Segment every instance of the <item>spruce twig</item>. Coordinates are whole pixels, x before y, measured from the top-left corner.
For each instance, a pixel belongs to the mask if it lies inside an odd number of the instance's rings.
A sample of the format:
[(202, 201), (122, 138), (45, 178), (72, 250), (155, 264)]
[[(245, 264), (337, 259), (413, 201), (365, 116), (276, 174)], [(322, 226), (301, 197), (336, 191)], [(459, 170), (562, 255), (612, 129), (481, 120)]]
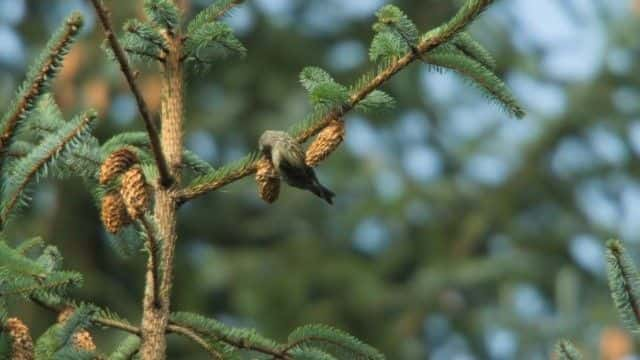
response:
[[(434, 30), (427, 33), (413, 49), (403, 56), (384, 67), (372, 78), (351, 94), (346, 104), (340, 107), (327, 112), (322, 118), (300, 132), (296, 137), (297, 142), (303, 143), (329, 125), (333, 119), (343, 118), (346, 113), (353, 109), (370, 94), (381, 86), (394, 75), (415, 61), (420, 59), (424, 54), (449, 41), (472, 21), (494, 1), (492, 0), (468, 0), (458, 12), (450, 21)], [(177, 203), (181, 204), (192, 199), (218, 189), (222, 187), (252, 174), (256, 171), (257, 158), (249, 164), (243, 164), (234, 171), (230, 171), (223, 177), (207, 183), (198, 182), (196, 178), (191, 186), (177, 191), (175, 195)]]
[(47, 47), (46, 54), (43, 54), (36, 66), (29, 74), (23, 84), (18, 99), (12, 107), (12, 111), (7, 113), (3, 118), (1, 124), (2, 127), (0, 137), (0, 171), (4, 162), (2, 154), (6, 151), (20, 124), (35, 107), (38, 99), (46, 90), (51, 80), (57, 73), (63, 60), (63, 56), (68, 52), (69, 47), (75, 38), (79, 31), (83, 21), (82, 16), (78, 13), (74, 13), (66, 21), (64, 26), (50, 41)]
[(151, 148), (157, 165), (160, 177), (160, 182), (163, 186), (168, 187), (173, 183), (164, 154), (162, 150), (157, 129), (153, 123), (146, 103), (135, 81), (135, 77), (129, 63), (126, 55), (116, 37), (109, 17), (109, 13), (102, 2), (102, 0), (91, 0), (102, 25), (106, 36), (123, 73), (136, 100), (139, 111), (144, 121), (146, 130), (149, 136)]

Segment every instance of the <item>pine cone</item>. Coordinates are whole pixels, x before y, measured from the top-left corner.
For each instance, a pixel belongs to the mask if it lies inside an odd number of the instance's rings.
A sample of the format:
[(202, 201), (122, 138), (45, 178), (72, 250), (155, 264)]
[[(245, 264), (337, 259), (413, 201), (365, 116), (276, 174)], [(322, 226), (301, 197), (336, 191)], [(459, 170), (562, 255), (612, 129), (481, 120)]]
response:
[(92, 351), (96, 350), (96, 346), (94, 342), (90, 333), (86, 330), (80, 330), (73, 334), (72, 340), (75, 347), (79, 349), (88, 351)]
[(99, 182), (103, 185), (107, 183), (130, 168), (130, 167), (139, 162), (136, 154), (128, 148), (122, 148), (111, 153), (101, 165)]
[(126, 207), (126, 211), (132, 219), (139, 219), (148, 209), (148, 203), (149, 197), (147, 191), (146, 179), (140, 166), (135, 166), (128, 170), (122, 177), (121, 187), (120, 191)]
[(272, 203), (278, 198), (280, 189), (280, 179), (276, 170), (268, 159), (263, 158), (257, 162), (256, 180), (260, 197), (267, 203)]
[(122, 198), (117, 192), (110, 192), (103, 197), (101, 207), (101, 215), (102, 221), (106, 229), (109, 233), (114, 234), (120, 231), (122, 227), (128, 225), (131, 221)]
[(29, 332), (29, 328), (18, 318), (10, 318), (6, 320), (5, 329), (9, 334), (12, 340), (12, 348), (11, 352), (12, 356), (11, 359), (16, 360), (34, 360), (34, 346), (32, 338)]
[(343, 140), (345, 133), (344, 122), (339, 119), (333, 119), (318, 135), (315, 140), (311, 143), (306, 152), (306, 163), (310, 166), (316, 166), (319, 162), (323, 160), (337, 148)]

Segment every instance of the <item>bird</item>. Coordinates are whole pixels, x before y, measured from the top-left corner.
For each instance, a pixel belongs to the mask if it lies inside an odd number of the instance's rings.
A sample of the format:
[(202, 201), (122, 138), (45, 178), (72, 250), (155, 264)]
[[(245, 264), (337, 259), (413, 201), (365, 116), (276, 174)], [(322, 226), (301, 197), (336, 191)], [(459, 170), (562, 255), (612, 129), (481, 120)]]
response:
[(270, 160), (282, 179), (290, 186), (310, 191), (330, 204), (333, 204), (334, 193), (319, 182), (313, 169), (305, 163), (305, 155), (300, 145), (287, 133), (283, 131), (267, 130), (261, 136), (259, 140), (259, 151)]

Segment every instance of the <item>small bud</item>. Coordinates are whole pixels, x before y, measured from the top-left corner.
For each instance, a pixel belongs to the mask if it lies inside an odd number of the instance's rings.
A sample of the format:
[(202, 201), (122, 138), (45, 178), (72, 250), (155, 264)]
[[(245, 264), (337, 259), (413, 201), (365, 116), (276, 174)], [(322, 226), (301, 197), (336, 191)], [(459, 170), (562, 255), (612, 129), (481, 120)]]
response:
[(315, 140), (311, 143), (306, 152), (305, 161), (309, 166), (315, 166), (333, 152), (340, 144), (343, 140), (345, 135), (344, 121), (337, 119), (333, 119), (318, 135)]
[(131, 150), (127, 148), (122, 148), (111, 153), (102, 164), (100, 170), (100, 184), (104, 185), (129, 169), (133, 165), (138, 163), (138, 159), (135, 153)]
[(128, 170), (122, 177), (121, 187), (120, 191), (126, 207), (126, 211), (132, 219), (139, 219), (148, 209), (149, 196), (147, 190), (146, 180), (141, 167), (135, 166)]
[(127, 213), (125, 205), (121, 196), (116, 192), (110, 192), (103, 197), (101, 207), (101, 215), (102, 221), (106, 229), (109, 233), (114, 234), (120, 231), (122, 227), (130, 223), (131, 219)]
[(32, 338), (29, 332), (29, 328), (18, 318), (10, 318), (6, 320), (5, 329), (11, 338), (12, 342), (11, 359), (16, 360), (34, 360), (34, 346)]
[(262, 158), (257, 162), (256, 180), (260, 197), (267, 203), (272, 203), (278, 198), (280, 189), (280, 179), (277, 172), (271, 162), (267, 158)]

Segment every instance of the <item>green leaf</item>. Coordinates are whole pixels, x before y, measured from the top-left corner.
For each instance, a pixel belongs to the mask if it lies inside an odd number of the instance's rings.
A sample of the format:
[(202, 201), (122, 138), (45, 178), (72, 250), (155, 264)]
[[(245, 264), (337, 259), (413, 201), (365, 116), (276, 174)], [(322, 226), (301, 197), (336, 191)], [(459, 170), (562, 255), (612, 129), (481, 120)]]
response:
[(366, 97), (356, 105), (356, 110), (367, 112), (375, 112), (387, 110), (395, 107), (395, 100), (391, 96), (384, 92), (380, 90), (375, 90)]
[(300, 327), (294, 330), (289, 336), (289, 346), (297, 347), (308, 346), (313, 346), (330, 353), (340, 358), (351, 359), (368, 359), (381, 360), (385, 359), (384, 355), (374, 348), (369, 345), (364, 343), (351, 335), (337, 329), (324, 325), (313, 324)]
[(622, 244), (619, 240), (610, 240), (607, 242), (606, 259), (608, 280), (612, 298), (615, 306), (623, 323), (628, 330), (635, 332), (640, 331), (640, 278), (637, 269)]
[(378, 32), (373, 39), (369, 51), (369, 56), (371, 61), (376, 62), (380, 59), (385, 61), (389, 61), (402, 56), (406, 54), (410, 49), (408, 45), (398, 34), (391, 32)]
[(556, 345), (554, 350), (555, 358), (557, 360), (581, 360), (582, 356), (571, 342), (567, 340), (560, 340)]
[(17, 160), (13, 167), (11, 174), (4, 174), (2, 200), (0, 204), (0, 220), (4, 223), (18, 209), (26, 205), (29, 200), (28, 186), (39, 178), (46, 175), (50, 167), (54, 165), (57, 158), (73, 149), (89, 137), (89, 132), (96, 118), (96, 112), (89, 111), (67, 123), (56, 132), (48, 136), (26, 156)]
[(447, 45), (443, 45), (428, 53), (423, 59), (428, 63), (441, 67), (451, 69), (470, 79), (472, 83), (484, 91), (488, 98), (501, 105), (503, 109), (511, 115), (520, 118), (524, 116), (525, 112), (510, 91), (504, 82), (490, 70), (477, 61), (469, 57), (454, 47)]
[(173, 1), (169, 0), (144, 0), (144, 9), (146, 14), (149, 18), (152, 21), (157, 25), (171, 31), (177, 27), (179, 22), (179, 10)]

